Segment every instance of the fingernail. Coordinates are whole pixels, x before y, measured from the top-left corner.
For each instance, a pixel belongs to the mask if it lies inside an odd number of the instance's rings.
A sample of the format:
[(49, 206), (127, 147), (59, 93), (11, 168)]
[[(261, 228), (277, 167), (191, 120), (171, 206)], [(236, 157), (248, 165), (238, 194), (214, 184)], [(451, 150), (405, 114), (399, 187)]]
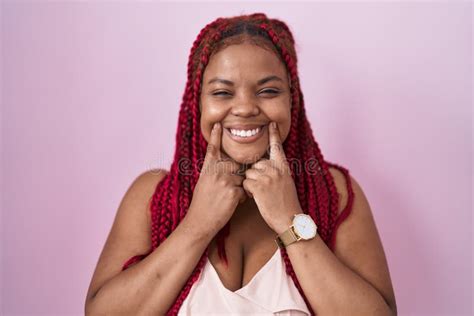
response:
[(271, 123), (272, 128), (276, 128), (276, 123), (274, 122)]
[(213, 127), (213, 131), (216, 130), (217, 130), (217, 127), (218, 129), (220, 123), (218, 122), (216, 122)]

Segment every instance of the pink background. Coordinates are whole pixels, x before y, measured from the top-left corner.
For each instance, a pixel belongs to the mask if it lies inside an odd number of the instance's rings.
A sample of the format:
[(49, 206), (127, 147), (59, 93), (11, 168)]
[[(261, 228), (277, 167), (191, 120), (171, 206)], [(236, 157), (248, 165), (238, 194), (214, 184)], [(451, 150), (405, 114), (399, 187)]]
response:
[(187, 59), (191, 45), (201, 28), (217, 17), (262, 11), (287, 22), (293, 31), (298, 45), (300, 75), (308, 113), (317, 139), (326, 159), (346, 166), (363, 187), (371, 205), (388, 259), (400, 315), (471, 315), (472, 309), (472, 4), (468, 2), (400, 2), (236, 3), (28, 2), (2, 2), (2, 178), (1, 294), (3, 315), (81, 315), (89, 281), (123, 194), (137, 175), (153, 167), (168, 167), (172, 158), (178, 111), (185, 84)]

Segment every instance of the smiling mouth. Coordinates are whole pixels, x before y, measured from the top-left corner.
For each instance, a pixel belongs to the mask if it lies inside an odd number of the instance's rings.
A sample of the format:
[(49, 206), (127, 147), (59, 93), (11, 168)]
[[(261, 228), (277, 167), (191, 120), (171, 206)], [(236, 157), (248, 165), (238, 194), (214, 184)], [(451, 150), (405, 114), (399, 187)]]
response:
[(250, 143), (255, 141), (261, 137), (265, 131), (268, 125), (264, 125), (251, 129), (243, 129), (225, 128), (225, 130), (229, 137), (233, 140), (239, 143)]

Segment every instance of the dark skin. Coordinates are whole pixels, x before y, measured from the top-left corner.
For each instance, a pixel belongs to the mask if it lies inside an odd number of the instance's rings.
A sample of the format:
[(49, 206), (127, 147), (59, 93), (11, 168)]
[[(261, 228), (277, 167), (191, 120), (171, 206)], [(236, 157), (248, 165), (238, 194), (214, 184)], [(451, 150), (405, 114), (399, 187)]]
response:
[[(272, 51), (250, 44), (240, 45), (232, 45), (212, 56), (203, 75), (200, 104), (201, 108), (201, 129), (206, 140), (211, 142), (211, 131), (214, 123), (221, 123), (221, 132), (215, 144), (211, 144), (219, 149), (218, 158), (231, 160), (236, 168), (241, 168), (244, 163), (248, 169), (239, 184), (246, 193), (231, 215), (230, 222), (232, 227), (228, 242), (229, 270), (225, 267), (217, 256), (217, 250), (214, 240), (211, 245), (210, 260), (219, 272), (222, 268), (221, 278), (226, 287), (236, 290), (250, 281), (252, 277), (276, 250), (276, 245), (273, 240), (275, 234), (274, 227), (286, 225), (286, 219), (292, 215), (287, 210), (300, 209), (293, 181), (289, 173), (283, 181), (273, 181), (277, 185), (287, 186), (295, 192), (290, 196), (292, 205), (283, 204), (281, 217), (274, 216), (271, 205), (263, 207), (268, 201), (279, 202), (267, 195), (258, 194), (253, 198), (245, 198), (252, 197), (259, 183), (257, 175), (264, 170), (263, 162), (267, 161), (270, 137), (270, 122), (276, 122), (280, 131), (278, 138), (287, 139), (291, 122), (291, 98), (288, 74), (285, 67)], [(233, 140), (227, 128), (241, 123), (263, 125), (261, 137), (254, 142), (242, 144)], [(255, 240), (266, 241), (257, 248)], [(260, 210), (267, 210), (265, 220)], [(244, 265), (246, 272), (241, 272)], [(211, 209), (207, 205), (202, 208)], [(254, 253), (251, 249), (258, 249)], [(248, 234), (244, 231), (253, 232)], [(257, 160), (260, 164), (256, 165)]]
[[(230, 264), (227, 269), (218, 258), (215, 243), (211, 244), (210, 260), (227, 288), (235, 290), (245, 286), (278, 249), (274, 241), (275, 236), (285, 231), (291, 224), (293, 215), (303, 213), (298, 200), (294, 182), (288, 171), (288, 166), (282, 144), (288, 135), (291, 121), (291, 100), (288, 76), (284, 65), (273, 52), (249, 43), (228, 46), (212, 56), (203, 76), (201, 99), (201, 129), (204, 137), (210, 145), (215, 164), (224, 158), (233, 171), (245, 164), (247, 170), (239, 179), (235, 178), (233, 188), (236, 192), (235, 208), (226, 212), (226, 219), (231, 221), (231, 234), (227, 248)], [(314, 310), (320, 315), (396, 315), (396, 302), (384, 252), (368, 202), (359, 184), (351, 177), (354, 194), (354, 201), (351, 215), (339, 226), (334, 253), (329, 249), (318, 234), (314, 239), (300, 241), (289, 246), (287, 250), (295, 272)], [(250, 122), (263, 125), (262, 136), (252, 142), (242, 143), (236, 141), (226, 127)], [(347, 192), (343, 175), (335, 169), (330, 168), (340, 197), (339, 213), (347, 201)], [(258, 85), (259, 80), (270, 77), (279, 78)], [(210, 132), (217, 121), (221, 124), (216, 133)], [(193, 206), (197, 208), (206, 208), (205, 202)], [(276, 122), (275, 128), (271, 128), (270, 122)], [(226, 177), (238, 176), (229, 172)], [(208, 217), (219, 216), (217, 211)], [(215, 80), (210, 83), (215, 77), (226, 81)], [(212, 199), (202, 197), (201, 201)], [(270, 154), (266, 155), (270, 144)]]
[[(239, 163), (254, 163), (264, 155), (268, 148), (269, 141), (268, 124), (272, 121), (277, 123), (283, 142), (288, 135), (291, 122), (291, 98), (288, 77), (285, 67), (272, 51), (250, 44), (241, 44), (239, 45), (232, 45), (212, 56), (203, 75), (200, 105), (201, 103), (201, 128), (204, 138), (209, 142), (211, 130), (215, 122), (221, 122), (224, 128), (237, 123), (243, 123), (265, 125), (262, 136), (255, 142), (248, 144), (240, 144), (232, 140), (228, 133), (224, 129), (221, 148), (223, 153)], [(259, 85), (259, 80), (273, 76), (273, 79)], [(216, 81), (209, 83), (214, 78), (224, 79), (230, 82)]]
[[(234, 290), (246, 285), (277, 250), (274, 236), (289, 226), (291, 217), (285, 209), (272, 206), (267, 192), (290, 188), (286, 197), (279, 197), (286, 206), (294, 203), (293, 183), (280, 173), (285, 164), (276, 163), (260, 173), (256, 165), (284, 159), (284, 151), (271, 156), (264, 154), (269, 143), (282, 143), (288, 134), (290, 118), (289, 94), (285, 92), (278, 96), (268, 98), (263, 91), (270, 82), (257, 87), (257, 80), (272, 74), (285, 80), (285, 68), (271, 52), (262, 48), (236, 45), (227, 47), (211, 58), (203, 83), (201, 128), (209, 144), (204, 163), (207, 169), (215, 172), (202, 172), (193, 193), (191, 204), (186, 215), (173, 232), (147, 257), (121, 272), (122, 264), (133, 255), (146, 253), (150, 249), (151, 222), (150, 204), (157, 185), (165, 177), (166, 171), (148, 170), (134, 180), (122, 200), (92, 278), (85, 304), (85, 315), (163, 315), (170, 308), (201, 257), (204, 250), (210, 245), (209, 258), (226, 288)], [(352, 176), (350, 180), (354, 191), (354, 201), (351, 214), (338, 229), (334, 252), (329, 249), (319, 236), (307, 241), (300, 241), (288, 246), (287, 253), (302, 287), (314, 311), (319, 315), (396, 315), (395, 298), (383, 249), (368, 202), (359, 184)], [(236, 142), (220, 128), (211, 133), (210, 129), (214, 122), (232, 123), (241, 122), (264, 123), (274, 121), (278, 124), (271, 137), (269, 128), (254, 142)], [(234, 80), (234, 89), (229, 99), (219, 101), (205, 94), (208, 88), (206, 79), (217, 76)], [(229, 219), (232, 227), (226, 248), (230, 263), (228, 270), (218, 260), (213, 238)], [(339, 197), (339, 213), (347, 203), (347, 193), (344, 175), (335, 169), (330, 168)], [(247, 162), (255, 172), (246, 172), (244, 176), (235, 174), (242, 162)], [(227, 66), (217, 62), (219, 58), (223, 61), (227, 60)], [(284, 82), (280, 88), (288, 89)], [(221, 161), (223, 155), (229, 160)], [(280, 84), (275, 81), (270, 86)], [(274, 149), (282, 148), (277, 144)], [(285, 216), (288, 222), (284, 225)]]
[[(256, 170), (247, 170), (242, 185), (248, 196), (252, 196), (252, 192), (262, 179), (256, 175), (264, 172), (265, 167), (272, 167), (268, 160), (261, 158), (268, 157), (269, 145), (271, 133), (270, 123), (275, 122), (278, 127), (280, 142), (285, 140), (288, 134), (291, 122), (291, 98), (288, 74), (284, 65), (276, 56), (274, 52), (252, 44), (246, 43), (238, 45), (232, 45), (212, 56), (204, 72), (200, 103), (201, 107), (201, 129), (204, 137), (209, 143), (211, 130), (214, 123), (219, 122), (223, 128), (219, 146), (223, 158), (230, 159), (239, 164), (239, 168), (244, 164), (248, 164), (247, 168)], [(256, 141), (244, 144), (234, 141), (230, 134), (229, 128), (238, 124), (255, 124), (262, 125), (262, 135)], [(269, 200), (277, 202), (273, 196), (260, 194), (255, 198), (238, 207), (239, 211), (256, 210), (256, 204), (260, 205), (259, 210), (266, 210), (266, 222), (271, 222), (270, 227), (274, 229), (277, 223), (271, 223), (272, 219), (286, 218), (288, 214), (280, 216), (275, 216), (275, 212), (270, 212), (271, 206), (262, 208), (263, 204), (269, 204)], [(281, 205), (287, 209), (299, 209), (296, 191), (291, 177), (288, 172), (286, 177), (276, 182), (293, 190), (292, 202)], [(268, 168), (265, 173), (271, 175), (272, 168)], [(286, 226), (286, 220), (282, 220), (281, 224)], [(255, 216), (250, 220), (256, 220)], [(259, 164), (254, 163), (260, 160)], [(257, 216), (262, 215), (257, 212)]]

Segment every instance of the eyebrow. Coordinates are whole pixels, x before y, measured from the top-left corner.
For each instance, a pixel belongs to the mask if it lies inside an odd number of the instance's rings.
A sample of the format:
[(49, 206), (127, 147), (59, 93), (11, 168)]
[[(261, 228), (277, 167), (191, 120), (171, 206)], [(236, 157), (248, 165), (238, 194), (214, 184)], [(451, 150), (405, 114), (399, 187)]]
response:
[[(283, 80), (279, 77), (275, 75), (271, 75), (261, 79), (257, 82), (258, 85), (262, 85), (270, 81), (278, 81), (283, 82)], [(208, 84), (211, 84), (217, 82), (230, 86), (234, 86), (234, 82), (224, 79), (216, 77), (208, 81)]]

